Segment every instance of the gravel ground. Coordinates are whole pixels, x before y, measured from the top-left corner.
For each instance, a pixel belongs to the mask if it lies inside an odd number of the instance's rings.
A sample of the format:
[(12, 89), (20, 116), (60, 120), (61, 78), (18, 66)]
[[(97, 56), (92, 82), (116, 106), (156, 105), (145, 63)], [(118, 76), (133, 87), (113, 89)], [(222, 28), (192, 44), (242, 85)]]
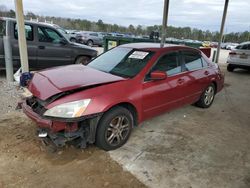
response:
[(6, 113), (10, 113), (11, 111), (15, 110), (16, 107), (18, 102), (20, 99), (20, 93), (21, 91), (17, 85), (17, 83), (7, 83), (6, 80), (4, 71), (1, 71), (0, 74), (0, 95), (1, 93), (0, 102), (1, 106), (0, 111), (0, 116)]

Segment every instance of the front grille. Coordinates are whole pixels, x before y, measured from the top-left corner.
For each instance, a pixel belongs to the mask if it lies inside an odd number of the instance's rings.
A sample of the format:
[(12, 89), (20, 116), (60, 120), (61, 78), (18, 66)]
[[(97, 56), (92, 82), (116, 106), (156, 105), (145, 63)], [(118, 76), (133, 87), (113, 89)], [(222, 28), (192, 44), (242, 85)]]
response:
[(26, 99), (26, 101), (27, 105), (31, 107), (34, 112), (41, 115), (45, 112), (46, 109), (44, 107), (43, 102), (35, 97), (33, 97)]

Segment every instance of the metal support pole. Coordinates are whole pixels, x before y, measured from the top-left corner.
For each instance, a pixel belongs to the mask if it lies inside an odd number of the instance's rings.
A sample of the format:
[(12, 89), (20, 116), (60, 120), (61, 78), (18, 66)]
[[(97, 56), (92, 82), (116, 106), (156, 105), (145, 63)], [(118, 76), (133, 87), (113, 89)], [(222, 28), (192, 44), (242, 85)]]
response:
[(10, 40), (10, 36), (4, 36), (3, 39), (4, 49), (5, 65), (6, 72), (7, 82), (13, 82), (13, 68), (12, 53), (12, 49)]
[(216, 57), (215, 62), (218, 63), (220, 52), (221, 46), (223, 35), (225, 22), (227, 13), (228, 6), (229, 0), (225, 0), (225, 2), (223, 14), (221, 25), (220, 32), (220, 37), (217, 49), (217, 53)]
[(18, 29), (18, 38), (19, 50), (21, 63), (22, 73), (29, 72), (28, 55), (27, 51), (27, 47), (25, 31), (24, 21), (23, 6), (22, 0), (15, 0), (16, 17)]
[(165, 43), (166, 33), (167, 23), (168, 19), (169, 5), (169, 0), (164, 0), (164, 5), (163, 16), (162, 29), (161, 44), (160, 46), (163, 47)]

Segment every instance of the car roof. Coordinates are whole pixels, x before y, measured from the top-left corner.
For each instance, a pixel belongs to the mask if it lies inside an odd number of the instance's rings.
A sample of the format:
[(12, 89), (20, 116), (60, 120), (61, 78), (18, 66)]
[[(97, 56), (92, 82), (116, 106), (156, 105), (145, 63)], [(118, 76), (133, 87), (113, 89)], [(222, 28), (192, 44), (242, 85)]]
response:
[(248, 41), (246, 42), (240, 43), (240, 45), (250, 44), (250, 41)]
[(146, 42), (148, 43), (141, 42), (143, 43), (131, 43), (120, 45), (119, 47), (131, 48), (138, 49), (143, 49), (145, 50), (150, 49), (156, 51), (162, 50), (164, 48), (164, 49), (169, 48), (179, 48), (192, 49), (197, 50), (197, 49), (182, 45), (172, 44), (164, 44), (164, 47), (163, 48), (160, 47), (160, 43), (154, 43)]
[[(58, 27), (60, 27), (58, 25), (54, 24), (53, 24), (42, 22), (31, 21), (25, 20), (25, 23), (28, 24), (38, 25), (43, 26)], [(4, 17), (0, 17), (0, 20), (11, 21), (16, 22), (16, 19), (14, 18)]]

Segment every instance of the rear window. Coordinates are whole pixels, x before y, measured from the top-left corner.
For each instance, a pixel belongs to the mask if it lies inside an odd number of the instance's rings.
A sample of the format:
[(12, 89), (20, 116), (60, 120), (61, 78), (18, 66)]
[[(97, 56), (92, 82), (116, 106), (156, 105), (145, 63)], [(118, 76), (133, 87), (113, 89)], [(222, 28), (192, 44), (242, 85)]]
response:
[[(34, 37), (33, 32), (33, 27), (30, 25), (25, 25), (25, 30), (26, 40), (31, 41), (33, 41), (33, 35)], [(15, 38), (18, 39), (18, 33), (17, 24), (15, 24), (14, 33)]]
[(6, 21), (2, 20), (0, 20), (0, 37), (3, 37), (6, 33)]
[(188, 71), (200, 69), (203, 67), (201, 56), (199, 52), (191, 51), (185, 51), (182, 53), (184, 58), (185, 64), (185, 66)]

